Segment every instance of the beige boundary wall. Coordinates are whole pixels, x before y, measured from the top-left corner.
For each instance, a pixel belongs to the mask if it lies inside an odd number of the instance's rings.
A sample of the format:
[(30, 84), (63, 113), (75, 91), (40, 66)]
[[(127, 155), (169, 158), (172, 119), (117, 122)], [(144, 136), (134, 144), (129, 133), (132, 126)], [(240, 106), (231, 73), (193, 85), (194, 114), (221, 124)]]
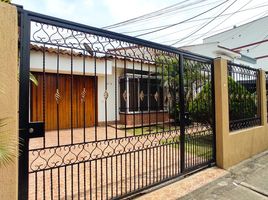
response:
[[(17, 12), (16, 7), (10, 5), (5, 3), (0, 3), (0, 89), (1, 87), (0, 96), (0, 118), (8, 118), (8, 122), (4, 129), (3, 127), (1, 131), (5, 130), (11, 136), (10, 140), (14, 142), (18, 140), (18, 97), (18, 76), (17, 71), (18, 49)], [(17, 200), (18, 176), (18, 163), (17, 159), (14, 159), (14, 162), (6, 166), (0, 166), (0, 200)]]
[(216, 115), (216, 161), (218, 166), (222, 168), (227, 169), (236, 164), (259, 153), (268, 149), (268, 130), (267, 119), (266, 96), (266, 86), (265, 73), (262, 69), (260, 72), (260, 92), (261, 122), (261, 126), (240, 130), (232, 132), (229, 132), (229, 119), (228, 96), (227, 67), (227, 61), (223, 59), (219, 58), (214, 60), (215, 72), (215, 93)]

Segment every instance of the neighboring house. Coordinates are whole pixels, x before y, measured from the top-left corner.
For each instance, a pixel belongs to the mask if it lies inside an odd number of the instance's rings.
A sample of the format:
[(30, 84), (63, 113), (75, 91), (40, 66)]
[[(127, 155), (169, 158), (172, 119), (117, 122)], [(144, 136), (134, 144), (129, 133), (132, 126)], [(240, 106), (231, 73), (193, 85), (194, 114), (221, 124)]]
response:
[[(203, 44), (183, 47), (181, 48), (187, 50), (204, 55), (215, 57), (222, 56), (237, 63), (245, 64), (257, 68), (262, 68), (268, 71), (268, 16), (266, 16), (250, 22), (239, 26), (235, 26), (231, 29), (208, 37), (203, 40)], [(223, 50), (225, 49), (230, 52), (236, 52), (237, 54), (232, 55)], [(254, 65), (254, 58), (257, 61)], [(226, 56), (225, 54), (229, 54)]]
[(236, 26), (232, 29), (211, 36), (204, 39), (204, 43), (219, 42), (219, 45), (226, 47), (242, 54), (249, 57), (253, 58), (257, 60), (257, 68), (262, 68), (268, 71), (268, 25), (267, 27), (268, 21), (268, 16), (266, 16), (242, 25)]
[(220, 43), (218, 42), (211, 42), (207, 43), (199, 44), (196, 45), (192, 45), (180, 47), (181, 49), (189, 51), (195, 53), (213, 58), (221, 57), (228, 60), (238, 64), (241, 64), (249, 66), (256, 67), (257, 61), (256, 63), (256, 59), (246, 56), (240, 53), (233, 50), (220, 45)]
[[(43, 109), (45, 113), (46, 130), (62, 129), (83, 127), (85, 120), (86, 127), (93, 126), (95, 122), (99, 125), (107, 122), (112, 125), (117, 121), (128, 126), (137, 126), (143, 124), (154, 123), (168, 121), (169, 117), (164, 101), (164, 95), (167, 96), (166, 92), (155, 72), (156, 68), (145, 56), (144, 62), (132, 59), (116, 58), (109, 55), (98, 55), (95, 57), (88, 55), (84, 56), (81, 52), (62, 49), (43, 47), (36, 45), (31, 45), (30, 64), (30, 70), (35, 75), (39, 82), (39, 86), (31, 85), (31, 108), (35, 107), (35, 109), (31, 109), (31, 121), (43, 121)], [(46, 77), (44, 81), (42, 77)], [(45, 106), (42, 102), (46, 102)], [(162, 117), (157, 117), (156, 114)], [(71, 125), (71, 118), (73, 122)]]

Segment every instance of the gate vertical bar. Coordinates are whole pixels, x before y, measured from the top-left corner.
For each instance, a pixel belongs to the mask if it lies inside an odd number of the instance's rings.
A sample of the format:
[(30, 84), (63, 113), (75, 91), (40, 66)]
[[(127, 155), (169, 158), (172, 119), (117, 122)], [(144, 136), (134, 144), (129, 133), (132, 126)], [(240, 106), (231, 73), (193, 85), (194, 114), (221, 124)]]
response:
[(179, 57), (179, 94), (180, 112), (180, 165), (181, 173), (183, 173), (185, 168), (185, 109), (184, 92), (184, 81), (183, 76), (184, 72), (183, 59), (184, 59), (182, 54), (180, 54)]
[(30, 56), (30, 21), (27, 12), (22, 9), (20, 15), (21, 16), (20, 23), (20, 79), (19, 90), (20, 88), (19, 97), (19, 128), (20, 146), (19, 167), (19, 182), (18, 187), (19, 194), (18, 196), (19, 200), (28, 200), (28, 167), (29, 157), (28, 153), (29, 143), (28, 131), (29, 115), (29, 69), (30, 60), (29, 62)]

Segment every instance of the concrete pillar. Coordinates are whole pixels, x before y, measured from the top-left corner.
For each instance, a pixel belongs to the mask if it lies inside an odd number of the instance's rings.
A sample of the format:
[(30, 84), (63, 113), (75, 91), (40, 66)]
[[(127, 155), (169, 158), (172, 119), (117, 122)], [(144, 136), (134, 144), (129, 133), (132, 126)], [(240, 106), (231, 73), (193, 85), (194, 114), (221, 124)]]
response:
[(216, 125), (216, 163), (218, 167), (222, 168), (227, 169), (236, 164), (259, 153), (268, 149), (268, 139), (267, 114), (266, 87), (265, 72), (261, 69), (258, 83), (258, 87), (257, 91), (259, 96), (259, 112), (261, 119), (261, 125), (259, 126), (250, 127), (230, 132), (229, 129), (229, 115), (228, 92), (228, 82), (227, 65), (227, 61), (220, 58), (214, 59), (215, 75), (214, 73), (215, 82), (215, 109), (216, 117), (215, 115)]
[[(18, 137), (18, 71), (17, 73), (18, 65), (18, 35), (17, 12), (16, 7), (9, 4), (0, 2), (0, 90), (0, 119), (4, 118), (8, 118), (8, 123), (4, 128), (0, 128), (0, 138), (1, 136), (1, 132), (6, 131), (10, 136), (9, 140), (9, 144), (13, 145), (15, 151), (18, 151), (17, 145)], [(5, 200), (17, 200), (18, 176), (18, 158), (14, 157), (13, 162), (5, 166), (0, 166), (0, 199)]]
[(223, 157), (227, 154), (225, 154), (224, 142), (225, 142), (229, 132), (229, 121), (228, 88), (228, 84), (227, 65), (227, 61), (221, 58), (218, 58), (214, 60), (214, 67), (215, 71), (214, 75), (215, 85), (215, 111), (216, 133), (216, 162), (219, 167), (224, 168), (225, 168), (224, 163), (225, 158)]
[(259, 81), (260, 85), (259, 87), (260, 95), (259, 100), (260, 110), (261, 124), (264, 125), (262, 126), (267, 125), (267, 107), (266, 90), (266, 80), (265, 71), (261, 69), (260, 72)]

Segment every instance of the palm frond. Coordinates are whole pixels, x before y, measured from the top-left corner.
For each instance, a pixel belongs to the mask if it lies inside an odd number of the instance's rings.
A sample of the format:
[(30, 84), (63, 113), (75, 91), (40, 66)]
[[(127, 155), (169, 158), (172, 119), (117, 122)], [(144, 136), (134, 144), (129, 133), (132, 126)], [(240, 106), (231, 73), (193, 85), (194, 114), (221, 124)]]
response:
[(32, 81), (37, 87), (38, 85), (38, 81), (34, 75), (30, 72), (29, 77), (31, 82)]
[(13, 139), (8, 126), (11, 121), (13, 121), (8, 118), (4, 118), (0, 119), (0, 166), (5, 166), (9, 164), (14, 162), (15, 158), (17, 158), (18, 154), (17, 149), (17, 141)]
[[(29, 74), (29, 78), (31, 82), (34, 82), (32, 83), (36, 86), (38, 86), (38, 81), (34, 75), (30, 72)], [(18, 72), (18, 80), (20, 83), (20, 75)]]

